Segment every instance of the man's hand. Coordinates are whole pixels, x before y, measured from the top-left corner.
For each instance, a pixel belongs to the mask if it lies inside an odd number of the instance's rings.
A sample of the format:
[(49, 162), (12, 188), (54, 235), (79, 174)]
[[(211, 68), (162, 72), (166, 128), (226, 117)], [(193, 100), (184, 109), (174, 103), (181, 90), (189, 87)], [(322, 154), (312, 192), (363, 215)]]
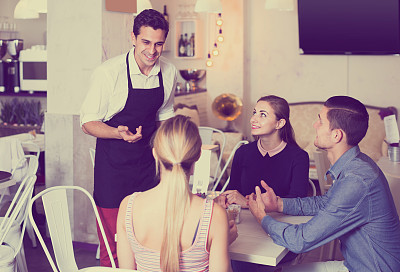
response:
[(123, 138), (122, 139), (125, 141), (132, 143), (139, 141), (141, 138), (142, 140), (142, 133), (141, 135), (142, 130), (142, 126), (140, 126), (137, 128), (136, 129), (136, 134), (133, 134), (129, 129), (127, 126), (123, 126), (121, 125), (117, 127), (119, 135)]
[(265, 207), (265, 212), (282, 212), (283, 210), (283, 204), (282, 200), (278, 197), (277, 197), (272, 188), (267, 185), (265, 181), (262, 180), (261, 183), (262, 187), (267, 191), (265, 193), (261, 194), (260, 198), (262, 201)]
[(261, 191), (258, 185), (255, 189), (256, 190), (256, 194), (252, 193), (249, 198), (249, 207), (251, 212), (260, 224), (261, 222), (261, 220), (266, 216), (265, 207), (265, 206), (262, 199), (261, 198)]
[(235, 241), (238, 236), (237, 226), (236, 225), (234, 221), (235, 220), (229, 220), (228, 224), (229, 224), (228, 241), (229, 246), (231, 244)]
[(243, 208), (248, 208), (248, 203), (247, 205), (248, 200), (241, 194), (236, 190), (227, 190), (229, 191), (225, 191), (222, 195), (224, 195), (225, 196), (227, 200), (227, 204), (237, 204), (241, 206)]

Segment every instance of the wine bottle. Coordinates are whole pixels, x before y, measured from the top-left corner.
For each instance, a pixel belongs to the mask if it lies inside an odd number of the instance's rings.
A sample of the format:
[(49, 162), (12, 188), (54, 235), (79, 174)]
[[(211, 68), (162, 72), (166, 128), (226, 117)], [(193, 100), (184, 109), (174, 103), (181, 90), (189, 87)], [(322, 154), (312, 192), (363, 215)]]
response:
[(191, 51), (190, 55), (193, 57), (195, 54), (195, 38), (194, 33), (192, 33), (189, 41), (191, 49)]
[(184, 51), (184, 56), (188, 56), (189, 52), (188, 51), (188, 43), (189, 45), (188, 35), (186, 32), (184, 35), (184, 49), (185, 53)]
[(185, 56), (185, 44), (183, 36), (183, 34), (181, 34), (178, 44), (178, 56), (181, 57)]
[(169, 22), (169, 16), (167, 12), (167, 7), (168, 6), (164, 5), (164, 10), (163, 15), (166, 21)]
[(192, 57), (193, 56), (192, 53), (193, 52), (192, 49), (192, 45), (190, 39), (190, 37), (187, 41), (186, 48), (187, 55), (188, 57)]

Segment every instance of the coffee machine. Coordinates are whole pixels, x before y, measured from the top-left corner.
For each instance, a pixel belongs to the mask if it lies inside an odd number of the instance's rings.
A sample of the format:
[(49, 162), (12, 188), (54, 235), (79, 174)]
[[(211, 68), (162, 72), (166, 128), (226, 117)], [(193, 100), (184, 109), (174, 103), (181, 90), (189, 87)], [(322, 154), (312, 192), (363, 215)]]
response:
[(7, 66), (8, 71), (7, 78), (7, 88), (6, 88), (8, 91), (18, 93), (20, 90), (20, 69), (19, 58), (20, 52), (23, 48), (23, 40), (21, 39), (12, 39), (7, 41), (7, 47), (8, 53), (11, 57), (12, 58), (7, 60)]
[(1, 59), (6, 55), (7, 51), (7, 40), (0, 39), (0, 93), (5, 92), (7, 84), (6, 85), (7, 80), (6, 79), (8, 74), (6, 62), (5, 62)]

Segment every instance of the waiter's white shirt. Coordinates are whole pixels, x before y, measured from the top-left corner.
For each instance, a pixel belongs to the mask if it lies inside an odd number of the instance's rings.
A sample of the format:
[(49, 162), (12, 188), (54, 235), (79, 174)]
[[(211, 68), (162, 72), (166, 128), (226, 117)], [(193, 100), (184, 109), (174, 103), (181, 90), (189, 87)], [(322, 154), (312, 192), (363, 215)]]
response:
[[(128, 84), (126, 64), (126, 53), (106, 61), (95, 69), (91, 77), (89, 91), (82, 105), (80, 113), (80, 120), (81, 126), (90, 121), (100, 121), (105, 122), (109, 120), (123, 109), (127, 100), (128, 94)], [(134, 47), (130, 50), (129, 57), (129, 66), (131, 79), (133, 88), (148, 89), (159, 87), (159, 81), (158, 74), (161, 67), (164, 90), (164, 101), (157, 114), (157, 121), (165, 120), (174, 116), (173, 106), (174, 100), (174, 91), (176, 87), (177, 77), (177, 70), (174, 65), (161, 56), (158, 60), (148, 76), (142, 74), (134, 58)]]

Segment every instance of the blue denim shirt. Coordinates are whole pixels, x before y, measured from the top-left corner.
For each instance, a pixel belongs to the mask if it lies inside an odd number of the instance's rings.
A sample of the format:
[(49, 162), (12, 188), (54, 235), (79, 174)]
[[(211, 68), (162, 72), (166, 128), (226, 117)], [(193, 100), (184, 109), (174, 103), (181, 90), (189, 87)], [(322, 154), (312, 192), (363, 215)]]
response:
[(355, 146), (342, 155), (328, 171), (335, 181), (332, 186), (325, 195), (312, 197), (301, 198), (283, 199), (283, 213), (293, 215), (310, 215), (314, 217), (308, 222), (303, 224), (295, 225), (280, 222), (267, 215), (263, 218), (261, 223), (263, 228), (271, 237), (276, 244), (283, 246), (296, 253), (310, 251), (339, 237), (341, 244), (341, 250), (345, 260), (344, 264), (352, 272), (400, 271), (400, 224), (393, 199), (386, 178), (375, 162), (366, 155), (360, 152), (359, 147)]

